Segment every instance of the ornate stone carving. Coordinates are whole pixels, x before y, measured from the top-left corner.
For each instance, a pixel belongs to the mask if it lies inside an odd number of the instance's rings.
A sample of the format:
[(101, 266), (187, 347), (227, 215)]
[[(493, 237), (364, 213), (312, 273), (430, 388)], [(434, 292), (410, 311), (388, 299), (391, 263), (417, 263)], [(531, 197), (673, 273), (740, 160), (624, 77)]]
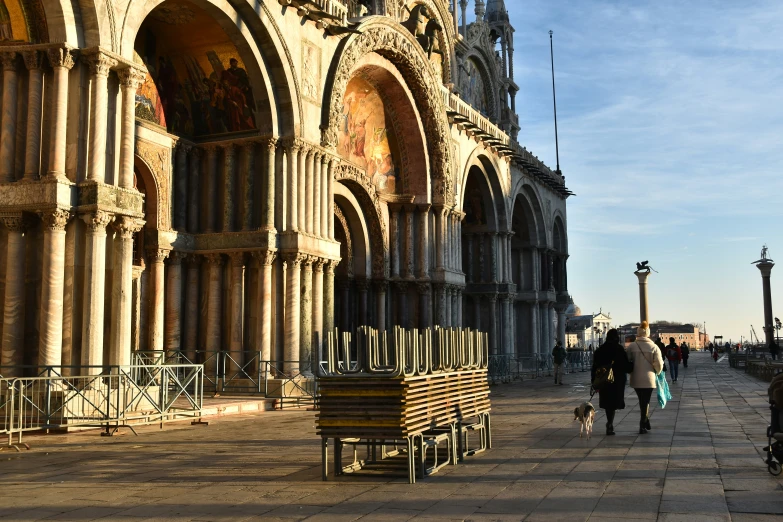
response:
[(255, 251), (251, 253), (251, 255), (255, 262), (262, 266), (271, 266), (274, 262), (277, 257), (277, 252), (274, 250), (266, 250), (264, 251)]
[(387, 293), (389, 285), (389, 281), (382, 279), (376, 279), (371, 282), (377, 294), (378, 293)]
[(300, 267), (309, 257), (308, 255), (296, 252), (290, 253), (291, 252), (282, 254), (282, 258), (289, 268), (296, 267)]
[(104, 232), (108, 224), (113, 220), (114, 216), (110, 213), (98, 210), (81, 216), (87, 226), (88, 231), (95, 233), (96, 232)]
[(189, 268), (196, 268), (201, 265), (202, 260), (202, 256), (193, 253), (189, 253), (184, 256), (184, 260), (186, 264)]
[(44, 212), (41, 213), (41, 217), (44, 227), (48, 228), (51, 231), (64, 231), (65, 227), (72, 216), (68, 210), (58, 208), (53, 210)]
[(169, 174), (171, 169), (170, 150), (143, 140), (136, 139), (136, 153), (144, 162), (152, 172), (157, 192), (158, 221), (154, 228), (168, 230), (170, 227), (170, 199)]
[(328, 263), (328, 260), (321, 258), (316, 258), (313, 262), (313, 271), (318, 273), (322, 273), (324, 270), (325, 265)]
[(345, 232), (345, 255), (344, 259), (347, 264), (346, 268), (348, 277), (353, 277), (353, 245), (351, 231), (348, 225), (347, 220), (338, 204), (334, 203), (334, 215)]
[(212, 266), (222, 266), (223, 262), (223, 258), (222, 254), (218, 253), (210, 253), (203, 256), (207, 263)]
[(52, 49), (47, 49), (47, 58), (52, 68), (63, 67), (69, 70), (72, 69), (75, 63), (75, 57), (73, 51), (64, 47)]
[(333, 277), (335, 273), (336, 268), (339, 264), (341, 260), (330, 260), (324, 265), (324, 270), (327, 276), (329, 276)]
[(25, 63), (26, 68), (29, 70), (35, 70), (41, 68), (43, 56), (41, 52), (35, 51), (25, 51), (21, 53)]
[(0, 62), (2, 63), (2, 67), (4, 71), (6, 70), (15, 71), (17, 67), (17, 53), (14, 51), (8, 51), (0, 53)]
[(142, 84), (146, 77), (146, 72), (143, 71), (135, 67), (127, 67), (117, 71), (121, 85), (124, 87), (130, 88), (134, 90), (138, 89)]
[(125, 216), (118, 216), (113, 223), (113, 227), (119, 234), (121, 239), (132, 239), (133, 235), (139, 232), (143, 227), (144, 221)]
[(155, 247), (147, 248), (147, 254), (149, 259), (151, 263), (163, 263), (165, 259), (167, 259), (172, 250)]
[(22, 212), (18, 213), (0, 214), (0, 219), (8, 230), (12, 232), (20, 232), (24, 233), (28, 229), (30, 222)]
[(268, 151), (275, 151), (277, 147), (279, 142), (278, 138), (274, 137), (267, 137), (262, 140), (262, 144), (266, 147)]
[(370, 281), (364, 278), (360, 278), (355, 280), (356, 287), (359, 292), (367, 292), (369, 289), (371, 285)]
[(417, 4), (413, 9), (408, 20), (402, 23), (414, 36), (422, 47), (425, 53), (431, 58), (432, 53), (444, 54), (440, 47), (440, 34), (443, 30), (442, 26), (426, 5), (422, 4)]
[(433, 174), (433, 178), (440, 181), (437, 196), (446, 201), (453, 201), (453, 172), (448, 123), (439, 84), (433, 73), (431, 64), (423, 55), (418, 43), (411, 34), (402, 32), (394, 26), (391, 20), (380, 19), (362, 33), (349, 37), (347, 44), (336, 65), (331, 87), (328, 120), (322, 129), (322, 144), (331, 148), (336, 146), (340, 118), (343, 111), (342, 98), (356, 63), (366, 54), (376, 52), (391, 61), (400, 71), (411, 92), (417, 93), (416, 99), (427, 139)]
[(115, 59), (111, 58), (103, 53), (99, 52), (97, 53), (86, 56), (85, 59), (89, 65), (92, 73), (97, 76), (107, 77), (112, 68), (116, 67), (118, 63)]
[(419, 294), (422, 295), (429, 295), (431, 292), (431, 285), (428, 283), (418, 282), (420, 283), (416, 283), (416, 288)]
[(178, 251), (171, 251), (169, 256), (168, 263), (171, 266), (179, 266), (186, 257), (189, 257), (185, 253)]

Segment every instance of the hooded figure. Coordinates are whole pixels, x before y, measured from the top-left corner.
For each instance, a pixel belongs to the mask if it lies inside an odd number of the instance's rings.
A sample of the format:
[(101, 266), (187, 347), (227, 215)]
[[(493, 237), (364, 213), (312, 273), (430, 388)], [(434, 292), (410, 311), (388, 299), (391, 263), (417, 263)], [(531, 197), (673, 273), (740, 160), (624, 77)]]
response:
[(607, 422), (606, 427), (608, 436), (615, 435), (613, 424), (616, 410), (625, 408), (624, 397), (627, 375), (632, 369), (624, 347), (620, 342), (620, 336), (618, 330), (612, 329), (607, 332), (605, 343), (594, 352), (593, 365), (591, 372), (591, 382), (595, 380), (596, 370), (602, 367), (611, 367), (615, 381), (610, 383), (598, 390), (599, 396), (599, 407), (605, 410)]
[(652, 392), (657, 388), (656, 377), (662, 370), (663, 364), (662, 354), (653, 341), (649, 338), (650, 332), (648, 322), (644, 320), (637, 330), (636, 340), (630, 344), (627, 350), (628, 358), (633, 365), (633, 369), (630, 379), (630, 386), (634, 388), (640, 403), (640, 434), (644, 434), (651, 429), (649, 418), (649, 405)]

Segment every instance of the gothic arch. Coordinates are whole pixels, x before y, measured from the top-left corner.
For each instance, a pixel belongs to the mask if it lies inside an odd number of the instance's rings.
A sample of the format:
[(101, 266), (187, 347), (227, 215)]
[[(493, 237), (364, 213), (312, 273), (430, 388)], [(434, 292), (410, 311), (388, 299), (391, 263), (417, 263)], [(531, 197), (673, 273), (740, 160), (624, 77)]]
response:
[[(351, 273), (355, 276), (370, 279), (372, 274), (372, 254), (370, 246), (370, 236), (362, 208), (354, 194), (345, 185), (338, 183), (335, 187), (335, 216), (341, 221), (349, 236), (351, 258)], [(341, 265), (350, 261), (342, 259)]]
[(491, 112), (486, 116), (493, 122), (499, 121), (500, 117), (499, 110), (499, 99), (500, 81), (497, 75), (496, 68), (489, 65), (491, 63), (490, 58), (481, 47), (472, 47), (470, 51), (464, 56), (463, 63), (471, 60), (478, 64), (478, 70), (487, 89), (488, 103)]
[(568, 253), (568, 247), (567, 230), (565, 226), (565, 221), (562, 217), (562, 215), (559, 210), (556, 210), (553, 222), (553, 248), (559, 253), (567, 255)]
[(371, 257), (372, 276), (376, 279), (383, 279), (389, 276), (389, 239), (382, 208), (380, 200), (370, 180), (358, 169), (348, 163), (341, 163), (334, 168), (334, 180), (345, 187), (355, 198), (365, 218), (369, 232), (369, 246)]
[(431, 64), (418, 43), (408, 30), (388, 18), (373, 16), (367, 18), (357, 29), (359, 33), (346, 38), (337, 50), (329, 72), (331, 82), (327, 82), (324, 95), (325, 102), (322, 117), (322, 144), (332, 149), (336, 147), (340, 119), (343, 107), (342, 97), (357, 65), (363, 56), (374, 52), (389, 60), (401, 73), (408, 88), (417, 94), (417, 108), (423, 122), (432, 175), (432, 202), (454, 204), (454, 191), (452, 150), (448, 121), (443, 103), (442, 87), (435, 77)]
[[(225, 0), (186, 0), (203, 10), (217, 22), (237, 49), (245, 64), (252, 86), (259, 91), (258, 101), (265, 102), (264, 112), (268, 114), (271, 122), (265, 127), (258, 123), (260, 133), (282, 136), (293, 136), (299, 128), (302, 117), (299, 101), (298, 83), (290, 53), (283, 42), (282, 35), (264, 4), (260, 4), (259, 8), (267, 13), (262, 24), (260, 15), (249, 5), (242, 4), (239, 12)], [(153, 9), (162, 4), (167, 0), (132, 0), (122, 25), (120, 54), (129, 59), (133, 59), (134, 46), (140, 27)], [(271, 32), (266, 24), (271, 25)]]
[(471, 155), (467, 163), (461, 180), (462, 194), (462, 199), (460, 202), (460, 207), (464, 213), (466, 211), (465, 202), (468, 177), (471, 172), (480, 173), (488, 190), (494, 222), (498, 230), (505, 230), (509, 229), (504, 193), (499, 176), (499, 169), (492, 159), (485, 154), (477, 147)]
[(137, 139), (136, 144), (137, 153), (134, 157), (134, 169), (142, 177), (143, 183), (147, 191), (144, 204), (145, 221), (150, 228), (161, 230), (170, 229), (168, 205), (164, 202), (170, 201), (167, 180), (169, 176), (165, 166), (170, 164), (169, 150)]

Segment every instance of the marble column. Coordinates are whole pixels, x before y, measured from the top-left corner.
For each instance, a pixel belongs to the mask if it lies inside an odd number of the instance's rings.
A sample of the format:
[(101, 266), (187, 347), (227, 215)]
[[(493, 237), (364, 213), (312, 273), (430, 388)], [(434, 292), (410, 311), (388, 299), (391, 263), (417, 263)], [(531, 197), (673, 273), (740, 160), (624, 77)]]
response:
[(563, 346), (567, 346), (565, 341), (566, 337), (566, 308), (556, 308), (557, 316), (557, 339)]
[(509, 355), (513, 355), (514, 353), (512, 338), (511, 323), (511, 298), (505, 295), (501, 297), (502, 315), (502, 322), (503, 320), (502, 331), (503, 347), (500, 353)]
[(65, 227), (71, 216), (67, 210), (56, 209), (42, 214), (43, 226), (43, 242), (40, 325), (40, 338), (39, 343), (38, 366), (62, 366), (62, 356), (63, 310), (65, 259)]
[(173, 228), (180, 232), (185, 232), (187, 225), (188, 199), (188, 155), (192, 147), (191, 145), (182, 142), (177, 145), (174, 181), (173, 209), (172, 214)]
[(200, 200), (201, 188), (200, 174), (201, 164), (202, 149), (198, 148), (193, 148), (190, 152), (189, 156), (190, 162), (189, 175), (191, 179), (189, 184), (191, 188), (188, 194), (188, 209), (187, 216), (188, 218), (187, 231), (192, 234), (196, 234), (200, 231), (199, 224), (199, 217), (201, 214), (201, 204)]
[(66, 179), (65, 168), (66, 162), (68, 102), (69, 72), (74, 67), (74, 56), (69, 48), (63, 47), (47, 50), (47, 56), (53, 71), (53, 93), (51, 105), (51, 116), (52, 130), (49, 138), (51, 150), (50, 148), (48, 175), (53, 178)]
[(15, 157), (16, 133), (18, 102), (17, 97), (18, 93), (17, 52), (12, 51), (0, 53), (0, 60), (2, 63), (3, 73), (2, 126), (0, 130), (0, 183), (16, 181), (15, 167)]
[(186, 258), (187, 272), (186, 270), (185, 299), (184, 335), (180, 347), (189, 361), (195, 361), (198, 342), (199, 291), (199, 276), (201, 257), (194, 254), (189, 254)]
[(444, 251), (446, 246), (445, 241), (443, 225), (443, 207), (434, 208), (435, 220), (435, 230), (434, 239), (436, 259), (436, 269), (440, 270), (445, 268), (445, 260)]
[(334, 314), (334, 278), (337, 262), (333, 261), (330, 261), (324, 264), (324, 327), (326, 334), (333, 332), (335, 327)]
[(384, 280), (375, 280), (374, 283), (375, 287), (376, 305), (376, 311), (377, 329), (381, 332), (386, 331), (386, 294), (388, 286), (388, 282)]
[(275, 180), (276, 156), (277, 138), (267, 138), (264, 143), (267, 152), (266, 157), (266, 174), (264, 196), (264, 214), (261, 221), (261, 229), (266, 230), (271, 230), (275, 229), (275, 193), (276, 187)]
[(556, 341), (556, 333), (557, 335), (555, 324), (556, 312), (553, 306), (549, 306), (548, 311), (549, 318), (548, 321), (548, 325), (550, 345), (553, 349)]
[(541, 352), (539, 340), (539, 330), (540, 332), (538, 317), (538, 303), (534, 301), (529, 303), (530, 309), (530, 320), (531, 326), (530, 331), (531, 353), (534, 354), (540, 354)]
[(185, 255), (180, 252), (171, 252), (166, 270), (166, 280), (165, 287), (166, 291), (165, 308), (165, 326), (164, 349), (167, 351), (180, 351), (182, 346), (182, 281), (182, 260)]
[(368, 311), (369, 313), (368, 304), (368, 293), (370, 285), (369, 281), (365, 279), (356, 279), (356, 288), (359, 295), (358, 309), (359, 315), (359, 326), (369, 325)]
[(133, 307), (133, 236), (141, 230), (144, 222), (125, 216), (118, 216), (112, 225), (117, 233), (114, 243), (114, 281), (112, 287), (112, 315), (113, 321), (111, 343), (109, 355), (109, 364), (113, 366), (126, 366), (131, 364), (132, 317)]
[(418, 249), (419, 258), (418, 259), (418, 265), (419, 269), (418, 274), (419, 279), (425, 279), (429, 277), (429, 243), (429, 217), (430, 205), (422, 205), (418, 207), (419, 213), (419, 226)]
[(258, 336), (256, 342), (261, 362), (272, 362), (275, 358), (272, 352), (272, 335), (273, 331), (272, 314), (273, 279), (273, 264), (277, 256), (276, 250), (267, 250), (254, 253), (259, 262), (259, 275), (257, 279), (260, 310), (256, 331)]
[(299, 208), (298, 204), (299, 194), (299, 154), (301, 146), (300, 142), (296, 139), (291, 139), (287, 146), (289, 192), (288, 193), (289, 204), (287, 208), (288, 212), (288, 220), (289, 230), (294, 231), (299, 231)]
[(333, 240), (335, 239), (334, 230), (334, 220), (332, 216), (334, 205), (334, 169), (337, 161), (333, 159), (329, 161), (326, 174), (327, 188), (326, 219), (327, 227), (327, 235), (328, 239)]
[(239, 170), (239, 174), (241, 181), (241, 218), (239, 221), (239, 227), (244, 231), (248, 231), (254, 228), (254, 200), (256, 177), (255, 158), (256, 144), (253, 142), (249, 142), (242, 145), (242, 165)]
[(490, 244), (490, 265), (491, 281), (494, 285), (498, 283), (498, 254), (497, 250), (498, 244), (498, 239), (497, 234), (491, 233), (488, 237)]
[(503, 231), (497, 233), (496, 237), (497, 249), (497, 266), (498, 282), (502, 284), (506, 283), (505, 264), (505, 237)]
[(463, 288), (458, 289), (457, 310), (457, 317), (458, 321), (457, 326), (461, 328), (464, 327), (465, 320), (464, 322), (463, 307), (465, 298), (464, 295)]
[(27, 119), (24, 176), (25, 181), (33, 181), (39, 179), (41, 164), (41, 136), (43, 89), (43, 83), (42, 54), (38, 51), (26, 51), (22, 53), (28, 73)]
[(214, 375), (217, 368), (217, 353), (222, 351), (222, 330), (223, 292), (223, 258), (221, 254), (211, 253), (204, 256), (207, 262), (208, 283), (207, 288), (207, 298), (205, 320), (206, 325), (205, 334), (205, 374)]
[(473, 262), (473, 234), (469, 233), (463, 235), (467, 238), (467, 266), (463, 268), (465, 273), (466, 279), (466, 283), (469, 284), (473, 282), (474, 263)]
[(480, 233), (476, 235), (478, 242), (478, 267), (479, 271), (477, 283), (482, 283), (486, 282), (486, 246), (487, 234)]
[(104, 356), (104, 328), (106, 255), (106, 228), (112, 219), (112, 215), (103, 211), (98, 211), (81, 216), (85, 223), (84, 278), (82, 336), (81, 365), (85, 367), (86, 374), (101, 374)]
[(481, 317), (482, 303), (481, 305), (482, 298), (480, 294), (476, 294), (478, 295), (474, 295), (474, 302), (473, 300), (474, 308), (473, 310), (474, 314), (474, 326), (475, 330), (482, 331), (481, 322)]
[(329, 239), (329, 227), (328, 227), (330, 212), (333, 207), (329, 207), (329, 201), (330, 197), (329, 190), (330, 162), (328, 157), (325, 153), (322, 157), (321, 174), (320, 179), (321, 187), (320, 192), (321, 200), (319, 204), (320, 214), (320, 236), (325, 239)]
[(316, 236), (321, 236), (321, 188), (322, 184), (321, 180), (322, 176), (323, 162), (324, 154), (318, 153), (314, 160), (314, 166), (313, 177), (311, 181), (313, 190), (313, 207), (312, 211), (313, 215), (313, 228), (312, 233)]
[(155, 351), (159, 351), (164, 349), (164, 324), (165, 312), (164, 308), (165, 286), (165, 269), (164, 260), (170, 255), (170, 250), (159, 248), (152, 248), (148, 250), (148, 256), (150, 267), (149, 304), (149, 349)]
[(300, 305), (301, 309), (300, 324), (300, 349), (298, 359), (300, 373), (311, 373), (311, 367), (309, 363), (312, 359), (313, 333), (313, 274), (313, 264), (314, 258), (311, 256), (306, 256), (302, 262), (301, 285), (301, 296)]
[(229, 354), (234, 363), (229, 362), (229, 369), (233, 369), (233, 373), (239, 370), (243, 365), (244, 334), (243, 329), (244, 324), (245, 256), (243, 252), (234, 252), (229, 255), (231, 265), (230, 288), (230, 302), (229, 319), (230, 323)]
[(90, 145), (88, 150), (89, 160), (87, 176), (88, 180), (102, 183), (106, 182), (106, 139), (108, 108), (108, 76), (111, 69), (117, 65), (117, 61), (102, 53), (102, 51), (87, 57), (90, 68), (92, 88), (91, 97)]
[(453, 326), (452, 322), (453, 318), (452, 312), (453, 296), (453, 289), (451, 285), (445, 285), (444, 292), (444, 303), (445, 307), (444, 314), (444, 326), (449, 327)]
[[(135, 110), (136, 102), (135, 98), (137, 90), (144, 82), (146, 74), (134, 67), (128, 67), (118, 71), (122, 95), (122, 113), (121, 128), (120, 161), (118, 184), (119, 188), (134, 189), (134, 159), (135, 137)], [(194, 183), (194, 187), (198, 187), (198, 183)]]
[(488, 332), (489, 332), (490, 354), (497, 354), (501, 353), (499, 349), (498, 329), (497, 304), (498, 297), (497, 294), (492, 294), (488, 296), (489, 306), (489, 323), (490, 321)]
[(223, 214), (221, 223), (223, 232), (230, 232), (235, 230), (235, 220), (236, 192), (235, 171), (236, 147), (231, 144), (223, 146), (224, 158), (222, 173), (222, 191), (223, 201), (222, 208)]
[(300, 307), (301, 287), (301, 265), (307, 256), (299, 253), (286, 253), (283, 258), (286, 264), (286, 302), (284, 356), (284, 371), (289, 377), (298, 374), (300, 370), (299, 363), (300, 337), (301, 311)]
[(431, 298), (431, 287), (429, 283), (417, 283), (417, 288), (419, 295), (419, 323), (418, 328), (423, 329), (430, 328), (433, 326), (432, 321), (432, 313), (430, 300)]
[(0, 365), (5, 368), (1, 371), (5, 378), (21, 376), (21, 370), (14, 368), (24, 364), (25, 283), (26, 275), (26, 240), (25, 236), (28, 224), (21, 212), (13, 214), (6, 214), (1, 218), (8, 231), (5, 256), (6, 261), (5, 286), (2, 341), (0, 348)]
[(458, 287), (452, 287), (452, 292), (451, 315), (451, 327), (459, 327), (459, 291)]
[(310, 173), (308, 169), (311, 147), (300, 140), (295, 141), (299, 146), (298, 166), (297, 201), (297, 206), (298, 214), (297, 223), (299, 232), (305, 232), (307, 229), (306, 223), (307, 191), (307, 175)]
[(341, 320), (340, 329), (345, 332), (350, 331), (351, 329), (350, 314), (351, 309), (350, 304), (350, 297), (351, 279), (340, 279), (337, 284), (341, 294)]
[(404, 240), (405, 249), (404, 264), (404, 276), (409, 279), (415, 279), (415, 259), (414, 236), (414, 221), (415, 206), (406, 206), (404, 209), (404, 221), (405, 225)]
[(535, 292), (536, 291), (540, 290), (540, 276), (539, 257), (538, 250), (535, 246), (530, 249), (531, 262), (532, 266), (531, 267), (532, 278), (531, 282), (532, 288)]
[(202, 232), (211, 233), (216, 231), (216, 213), (218, 182), (217, 181), (217, 157), (218, 147), (215, 145), (208, 145), (204, 147), (206, 156), (206, 181), (202, 190), (202, 196), (203, 200), (202, 209), (204, 220), (201, 229)]
[(307, 158), (305, 182), (305, 195), (306, 199), (305, 206), (305, 231), (309, 234), (313, 234), (314, 215), (313, 217), (314, 205), (314, 186), (315, 167), (318, 163), (317, 158), (318, 154), (314, 149), (310, 149)]
[(312, 265), (312, 326), (312, 349), (310, 360), (312, 373), (317, 375), (318, 364), (322, 358), (324, 335), (324, 265), (327, 260), (316, 258)]
[(391, 250), (390, 254), (391, 268), (391, 278), (398, 278), (400, 275), (401, 262), (400, 249), (399, 214), (400, 210), (398, 206), (392, 204), (389, 208), (390, 212), (389, 216), (390, 222), (390, 232)]
[(405, 328), (409, 328), (409, 323), (408, 325), (409, 317), (408, 292), (408, 283), (402, 282), (395, 283), (395, 288), (397, 296), (397, 322), (400, 327)]

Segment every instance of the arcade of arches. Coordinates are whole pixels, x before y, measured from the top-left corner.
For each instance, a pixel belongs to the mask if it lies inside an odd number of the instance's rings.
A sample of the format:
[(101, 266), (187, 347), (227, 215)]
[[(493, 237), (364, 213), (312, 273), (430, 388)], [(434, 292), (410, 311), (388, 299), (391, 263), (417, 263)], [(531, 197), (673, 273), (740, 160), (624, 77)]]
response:
[[(0, 147), (0, 335), (0, 374), (21, 375), (23, 365), (63, 367), (64, 372), (98, 372), (102, 366), (131, 364), (135, 352), (177, 350), (193, 361), (209, 361), (213, 352), (228, 351), (236, 365), (248, 360), (277, 361), (285, 373), (310, 373), (328, 331), (371, 325), (385, 331), (393, 327), (466, 326), (489, 332), (493, 353), (524, 354), (548, 352), (556, 338), (564, 338), (564, 311), (567, 305), (566, 190), (560, 172), (552, 172), (516, 142), (513, 72), (507, 31), (476, 2), (476, 20), (469, 24), (443, 0), (413, 0), (402, 10), (375, 3), (323, 0), (306, 9), (293, 1), (133, 0), (124, 7), (108, 2), (108, 18), (89, 2), (1, 0), (0, 57), (3, 66)], [(481, 97), (481, 107), (470, 107), (477, 77), (493, 95)], [(459, 65), (468, 55), (475, 74), (471, 84), (463, 83)], [(480, 59), (495, 52), (487, 42), (502, 46), (504, 61)], [(420, 30), (421, 20), (437, 19), (439, 30)]]

